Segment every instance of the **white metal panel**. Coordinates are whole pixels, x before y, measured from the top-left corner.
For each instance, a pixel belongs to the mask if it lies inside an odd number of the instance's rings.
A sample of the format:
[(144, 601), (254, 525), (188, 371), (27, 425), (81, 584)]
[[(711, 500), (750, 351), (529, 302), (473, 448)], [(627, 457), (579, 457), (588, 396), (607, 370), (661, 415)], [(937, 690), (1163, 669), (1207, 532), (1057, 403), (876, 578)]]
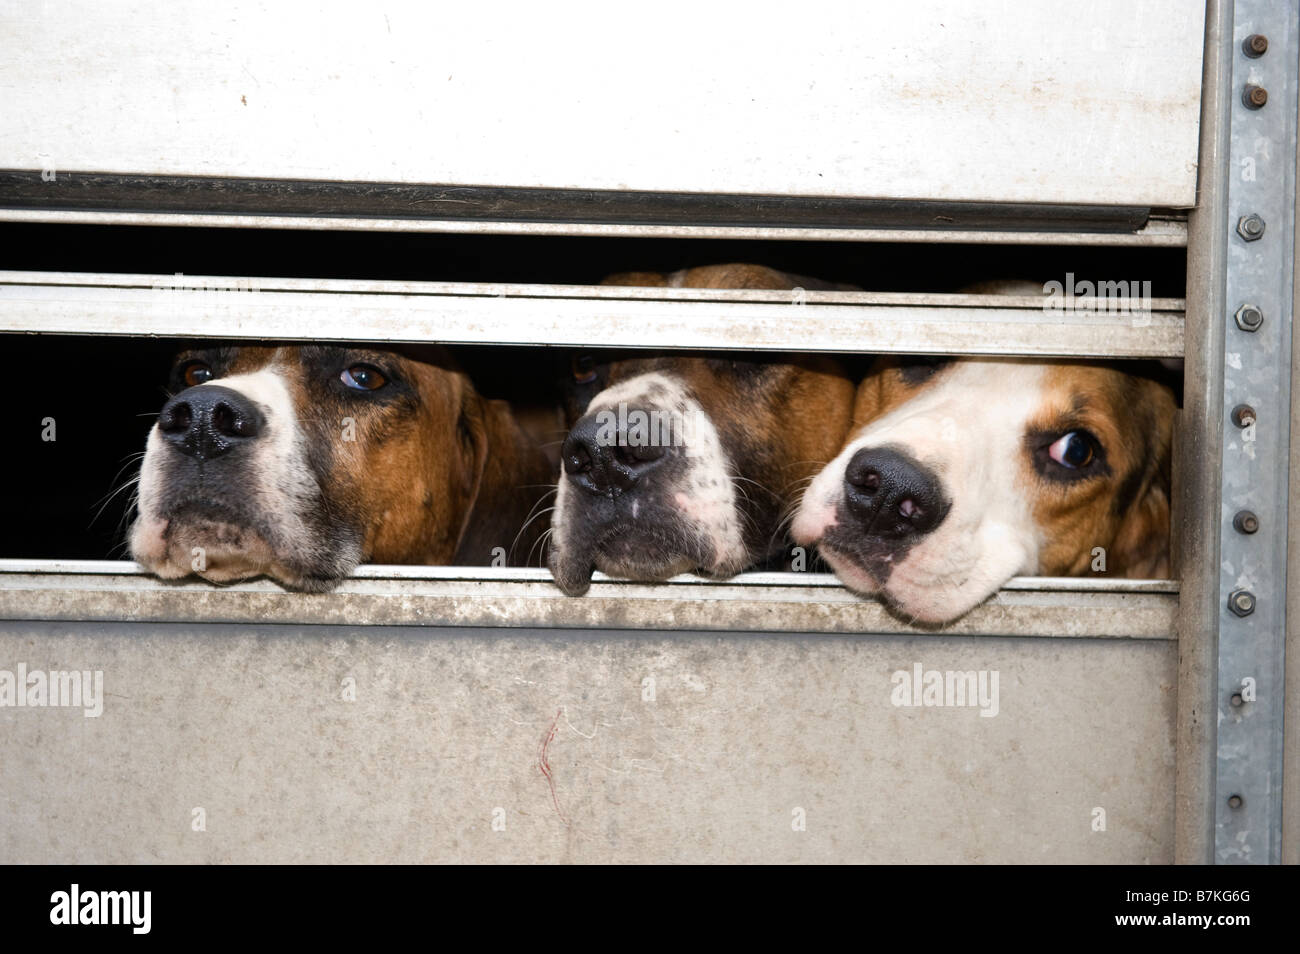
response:
[(4, 0), (0, 19), (7, 54), (0, 61), (0, 168), (542, 187), (1187, 207), (1194, 199), (1204, 9), (1198, 0), (1026, 0), (993, 4), (951, 0), (904, 4), (811, 0), (801, 4), (704, 4), (671, 0), (625, 15), (602, 3), (322, 3), (307, 7), (254, 0), (28, 3)]

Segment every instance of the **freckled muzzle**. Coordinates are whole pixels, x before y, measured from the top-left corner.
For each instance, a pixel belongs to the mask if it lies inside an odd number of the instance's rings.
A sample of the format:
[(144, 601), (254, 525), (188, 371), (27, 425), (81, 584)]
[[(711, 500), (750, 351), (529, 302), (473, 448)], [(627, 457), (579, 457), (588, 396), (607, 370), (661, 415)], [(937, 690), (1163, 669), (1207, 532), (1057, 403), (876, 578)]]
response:
[(660, 580), (691, 570), (725, 576), (743, 569), (749, 558), (729, 460), (717, 428), (685, 382), (675, 374), (656, 370), (628, 377), (598, 394), (563, 446), (563, 467), (552, 518), (552, 545), (547, 560), (557, 584), (570, 596), (586, 592), (593, 570), (635, 580)]
[[(611, 411), (599, 411), (587, 414), (575, 424), (562, 447), (562, 472), (553, 522), (557, 534), (547, 562), (557, 583), (568, 595), (580, 595), (588, 589), (595, 568), (614, 575), (640, 579), (661, 579), (711, 562), (714, 554), (683, 516), (678, 494), (689, 466), (684, 447), (636, 433), (625, 426), (610, 426)], [(656, 408), (638, 406), (623, 417), (633, 419), (661, 412)]]

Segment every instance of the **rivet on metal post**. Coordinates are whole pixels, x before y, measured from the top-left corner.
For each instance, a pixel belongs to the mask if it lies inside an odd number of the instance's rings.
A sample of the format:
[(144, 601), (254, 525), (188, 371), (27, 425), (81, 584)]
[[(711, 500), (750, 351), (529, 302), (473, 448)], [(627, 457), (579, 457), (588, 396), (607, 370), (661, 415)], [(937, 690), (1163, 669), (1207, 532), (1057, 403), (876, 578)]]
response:
[(1243, 695), (1239, 692), (1235, 692), (1230, 698), (1230, 705), (1235, 708), (1240, 708), (1244, 703)]
[(1240, 795), (1234, 794), (1229, 797), (1227, 801), (1228, 806), (1233, 809), (1240, 809), (1244, 803), (1244, 799)]
[(1231, 417), (1232, 423), (1238, 427), (1243, 428), (1255, 424), (1257, 419), (1255, 410), (1251, 405), (1241, 404), (1234, 407), (1231, 413)]
[(1261, 34), (1251, 34), (1242, 41), (1242, 51), (1244, 55), (1250, 58), (1258, 58), (1268, 51), (1268, 40), (1266, 36)]
[(1247, 510), (1242, 510), (1235, 514), (1233, 520), (1234, 529), (1243, 534), (1253, 534), (1257, 532), (1259, 528), (1259, 521), (1256, 514)]
[(1268, 98), (1267, 90), (1255, 84), (1247, 84), (1244, 88), (1242, 94), (1242, 99), (1243, 105), (1252, 110), (1256, 110), (1260, 109), (1267, 104)]
[(1248, 332), (1255, 332), (1260, 328), (1263, 322), (1263, 314), (1261, 309), (1253, 304), (1242, 304), (1235, 314), (1235, 320), (1238, 327), (1242, 330)]
[(1228, 602), (1229, 608), (1236, 616), (1243, 617), (1251, 615), (1256, 609), (1256, 597), (1248, 590), (1235, 590), (1229, 595)]
[(1237, 225), (1237, 232), (1244, 240), (1249, 242), (1258, 240), (1263, 236), (1265, 229), (1265, 224), (1261, 217), (1253, 213), (1239, 218)]

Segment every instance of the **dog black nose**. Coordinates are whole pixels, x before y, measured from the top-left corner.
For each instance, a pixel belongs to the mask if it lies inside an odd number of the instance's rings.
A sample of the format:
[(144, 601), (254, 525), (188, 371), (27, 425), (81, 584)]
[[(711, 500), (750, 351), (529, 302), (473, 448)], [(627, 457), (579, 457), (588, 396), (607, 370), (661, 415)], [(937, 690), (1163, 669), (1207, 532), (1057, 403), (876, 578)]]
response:
[(868, 536), (889, 540), (899, 540), (928, 533), (940, 524), (947, 514), (950, 505), (944, 498), (940, 481), (927, 469), (901, 452), (882, 447), (860, 450), (852, 457), (845, 471), (845, 492), (849, 511), (860, 521)]
[(211, 460), (260, 435), (265, 428), (265, 418), (250, 399), (234, 390), (217, 385), (204, 385), (186, 389), (175, 396), (164, 405), (158, 420), (158, 427), (164, 439), (180, 452), (202, 461)]
[(586, 415), (575, 424), (562, 446), (563, 469), (575, 483), (592, 493), (614, 497), (632, 489), (639, 480), (662, 463), (668, 448), (645, 433), (621, 425), (612, 410)]

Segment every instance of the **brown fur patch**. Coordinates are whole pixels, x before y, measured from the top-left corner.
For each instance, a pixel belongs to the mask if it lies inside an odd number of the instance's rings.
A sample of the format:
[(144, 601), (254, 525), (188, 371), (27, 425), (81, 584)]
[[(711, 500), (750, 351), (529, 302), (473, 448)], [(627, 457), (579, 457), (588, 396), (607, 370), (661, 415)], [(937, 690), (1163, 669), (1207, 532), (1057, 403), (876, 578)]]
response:
[(1049, 575), (1081, 575), (1093, 573), (1094, 547), (1106, 550), (1105, 575), (1128, 577), (1160, 577), (1168, 574), (1169, 478), (1174, 402), (1168, 388), (1106, 366), (1070, 363), (1051, 366), (1042, 406), (1030, 422), (1029, 430), (1056, 433), (1082, 428), (1096, 437), (1104, 450), (1106, 464), (1095, 477), (1075, 482), (1051, 482), (1036, 474), (1026, 455), (1022, 475), (1034, 498), (1033, 515), (1046, 541), (1040, 555), (1040, 572)]

